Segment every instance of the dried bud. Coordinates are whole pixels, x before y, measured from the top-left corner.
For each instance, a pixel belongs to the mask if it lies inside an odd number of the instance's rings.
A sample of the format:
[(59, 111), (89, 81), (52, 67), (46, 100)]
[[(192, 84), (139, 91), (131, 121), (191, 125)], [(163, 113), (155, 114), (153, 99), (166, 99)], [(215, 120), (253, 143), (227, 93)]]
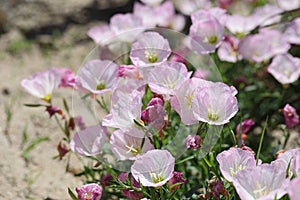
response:
[(188, 135), (185, 142), (187, 150), (188, 149), (196, 150), (199, 149), (201, 147), (202, 141), (201, 137), (198, 135), (192, 136), (194, 135)]
[(57, 149), (59, 154), (59, 158), (61, 161), (63, 157), (70, 151), (69, 147), (67, 143), (63, 141), (60, 141), (57, 147)]

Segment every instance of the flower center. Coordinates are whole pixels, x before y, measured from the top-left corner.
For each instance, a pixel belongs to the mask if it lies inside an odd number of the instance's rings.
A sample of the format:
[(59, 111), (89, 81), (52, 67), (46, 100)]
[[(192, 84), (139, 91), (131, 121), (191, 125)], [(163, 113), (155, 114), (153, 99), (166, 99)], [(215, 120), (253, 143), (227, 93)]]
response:
[(271, 189), (265, 186), (262, 187), (260, 183), (258, 182), (257, 181), (256, 188), (257, 189), (253, 190), (253, 194), (254, 193), (256, 198), (260, 198), (260, 197), (268, 195), (271, 191)]
[(151, 52), (147, 50), (145, 52), (145, 56), (147, 60), (149, 63), (153, 63), (157, 62), (158, 58), (157, 54), (155, 53), (157, 52), (151, 51)]
[(209, 37), (208, 36), (207, 40), (209, 44), (216, 44), (218, 40), (218, 37), (214, 35)]
[(50, 102), (52, 95), (53, 94), (49, 94), (47, 95), (41, 99), (47, 102)]
[(238, 165), (238, 167), (235, 163), (235, 168), (230, 167), (230, 173), (231, 177), (234, 177), (237, 173), (245, 168), (246, 167), (242, 165)]
[(96, 87), (97, 90), (102, 90), (106, 88), (106, 85), (103, 83), (99, 83)]
[(150, 173), (150, 176), (152, 180), (154, 183), (158, 183), (164, 180), (164, 178), (161, 173), (158, 174), (154, 173)]
[(214, 110), (209, 109), (208, 112), (208, 119), (212, 121), (217, 121), (219, 118), (220, 117), (218, 113), (213, 111)]
[(132, 145), (130, 146), (126, 145), (124, 146), (128, 149), (127, 153), (130, 153), (134, 156), (138, 155), (142, 153), (142, 151), (140, 147), (136, 147)]
[(86, 193), (83, 195), (84, 199), (85, 200), (91, 200), (93, 198), (93, 194), (91, 193)]

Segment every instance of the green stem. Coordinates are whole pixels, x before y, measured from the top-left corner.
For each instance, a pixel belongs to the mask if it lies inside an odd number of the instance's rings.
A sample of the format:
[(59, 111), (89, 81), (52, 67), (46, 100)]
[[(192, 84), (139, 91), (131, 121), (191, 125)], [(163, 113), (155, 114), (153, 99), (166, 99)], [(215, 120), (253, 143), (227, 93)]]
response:
[(268, 117), (267, 117), (264, 127), (262, 133), (259, 146), (257, 154), (256, 163), (257, 166), (258, 164), (259, 158), (261, 150), (264, 137), (266, 128), (268, 121)]

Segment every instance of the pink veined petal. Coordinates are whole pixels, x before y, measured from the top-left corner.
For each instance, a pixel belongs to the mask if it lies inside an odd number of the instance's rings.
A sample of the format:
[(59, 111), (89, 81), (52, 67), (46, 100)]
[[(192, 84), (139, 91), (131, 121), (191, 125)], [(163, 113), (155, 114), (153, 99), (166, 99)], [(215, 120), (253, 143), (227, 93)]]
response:
[(172, 178), (174, 169), (175, 159), (168, 151), (164, 150), (150, 150), (145, 154), (137, 158), (137, 159), (133, 164), (131, 168), (131, 172), (134, 178), (140, 182), (143, 186), (150, 187), (156, 187), (164, 185), (166, 182)]
[(103, 146), (107, 141), (107, 132), (106, 127), (104, 127), (100, 125), (95, 125), (97, 126), (91, 126), (87, 128), (76, 133), (70, 143), (70, 147), (72, 151), (77, 153), (83, 156), (93, 156), (97, 155), (102, 152), (101, 151)]

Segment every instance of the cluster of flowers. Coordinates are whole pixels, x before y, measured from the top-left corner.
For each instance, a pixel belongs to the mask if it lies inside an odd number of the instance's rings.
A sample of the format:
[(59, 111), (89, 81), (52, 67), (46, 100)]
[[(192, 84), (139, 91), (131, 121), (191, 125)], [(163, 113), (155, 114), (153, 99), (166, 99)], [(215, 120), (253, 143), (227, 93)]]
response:
[[(104, 180), (115, 181), (123, 195), (131, 199), (140, 199), (144, 197), (155, 199), (157, 194), (169, 193), (166, 197), (171, 198), (186, 181), (183, 177), (183, 173), (176, 171), (176, 159), (171, 152), (164, 148), (163, 138), (172, 139), (172, 133), (168, 130), (174, 130), (181, 123), (188, 126), (203, 124), (207, 127), (225, 125), (238, 113), (237, 89), (224, 83), (208, 81), (211, 71), (192, 66), (187, 58), (194, 53), (201, 55), (214, 54), (222, 61), (234, 63), (244, 59), (256, 63), (267, 63), (271, 60), (268, 71), (277, 81), (284, 85), (297, 81), (300, 75), (300, 59), (292, 56), (288, 52), (292, 44), (300, 45), (300, 17), (282, 29), (275, 28), (271, 26), (281, 22), (283, 14), (299, 9), (300, 5), (298, 0), (287, 3), (280, 1), (255, 8), (252, 13), (245, 17), (228, 11), (238, 2), (231, 0), (219, 0), (217, 8), (209, 1), (200, 0), (198, 4), (188, 0), (177, 1), (178, 10), (192, 18), (188, 37), (181, 38), (180, 49), (171, 49), (172, 44), (160, 33), (152, 30), (156, 27), (167, 27), (179, 31), (183, 30), (186, 24), (184, 15), (176, 14), (174, 5), (171, 1), (153, 0), (143, 0), (143, 4), (135, 2), (133, 13), (117, 14), (111, 18), (110, 23), (91, 28), (87, 34), (102, 48), (100, 58), (87, 61), (76, 75), (68, 68), (52, 68), (44, 72), (35, 74), (21, 83), (24, 89), (31, 94), (47, 102), (47, 105), (37, 104), (45, 107), (50, 116), (61, 115), (64, 122), (70, 149), (77, 154), (98, 160), (103, 155), (104, 147), (108, 145), (117, 161), (130, 161), (130, 173), (121, 173), (117, 176), (110, 175), (101, 180), (102, 189), (98, 184), (92, 183), (76, 189), (79, 199), (100, 199), (106, 186), (113, 185)], [(269, 164), (262, 164), (254, 155), (250, 148), (243, 145), (241, 148), (232, 148), (219, 154), (216, 158), (223, 176), (227, 181), (232, 183), (241, 199), (269, 199), (280, 198), (288, 193), (291, 199), (296, 200), (299, 196), (300, 178), (300, 152), (298, 148), (278, 155), (278, 159)], [(82, 94), (85, 98), (89, 97), (96, 102), (107, 112), (99, 124), (87, 128), (81, 116), (69, 117), (52, 103), (53, 92), (59, 87), (72, 88)], [(213, 197), (217, 199), (229, 195), (222, 180), (213, 177), (207, 188), (206, 194), (200, 197), (206, 199)], [(287, 103), (283, 110), (287, 128), (292, 129), (300, 123), (295, 109)], [(194, 150), (192, 154), (197, 154), (203, 142), (199, 133), (188, 135), (184, 142), (187, 149)], [(246, 140), (248, 132), (255, 123), (249, 118), (237, 126), (237, 139), (240, 135), (242, 143)], [(128, 61), (117, 60), (119, 51), (125, 44)], [(70, 150), (60, 143), (59, 147), (60, 159)], [(73, 137), (68, 131), (75, 130), (75, 124), (78, 128)], [(181, 118), (179, 123), (172, 123), (176, 116)], [(109, 103), (104, 100), (104, 95), (109, 96)], [(156, 192), (147, 193), (150, 186)]]

